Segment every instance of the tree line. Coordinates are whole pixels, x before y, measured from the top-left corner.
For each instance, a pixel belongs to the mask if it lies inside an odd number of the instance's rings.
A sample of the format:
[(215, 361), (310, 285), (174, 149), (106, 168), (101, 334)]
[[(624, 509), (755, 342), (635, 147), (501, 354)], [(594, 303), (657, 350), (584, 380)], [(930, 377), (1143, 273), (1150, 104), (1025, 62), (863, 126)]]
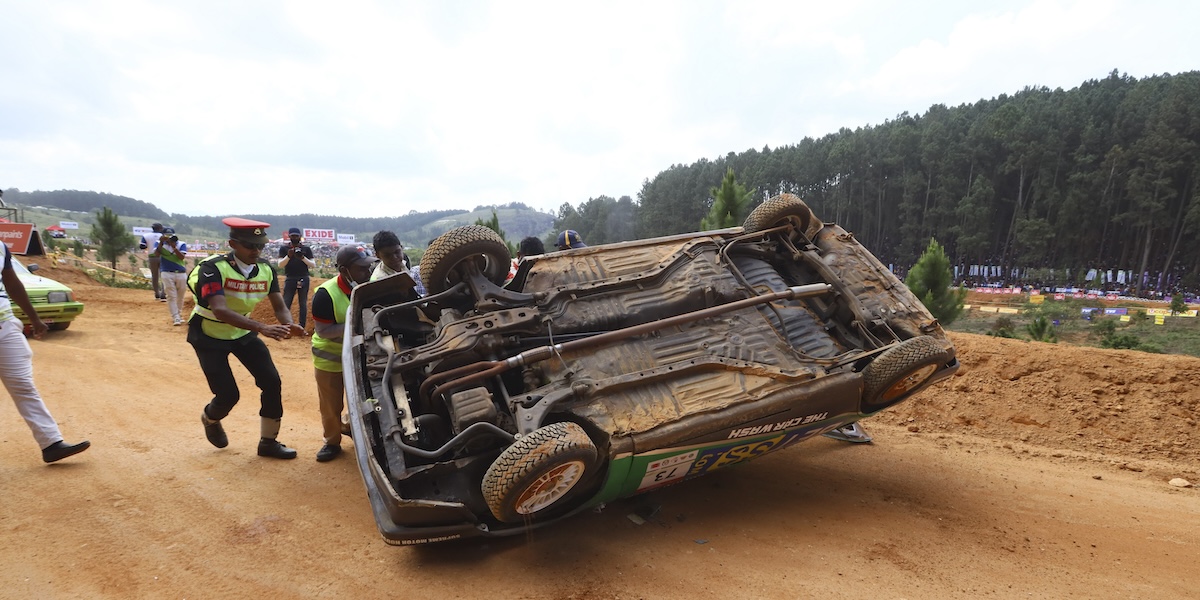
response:
[[(1200, 71), (1136, 78), (1113, 71), (1104, 79), (1090, 80), (1071, 90), (1028, 87), (1016, 93), (953, 107), (933, 105), (923, 114), (904, 113), (881, 124), (847, 129), (776, 148), (766, 147), (670, 167), (643, 182), (637, 198), (598, 196), (576, 205), (564, 201), (554, 218), (517, 203), (499, 207), (499, 223), (513, 239), (542, 234), (551, 243), (556, 231), (576, 229), (590, 245), (701, 230), (707, 225), (736, 221), (768, 197), (789, 191), (805, 199), (819, 217), (843, 225), (887, 264), (912, 265), (931, 240), (937, 240), (954, 266), (987, 265), (997, 273), (1062, 279), (1069, 269), (1074, 283), (1090, 270), (1162, 274), (1152, 284), (1200, 289), (1200, 195), (1196, 184), (1200, 169)], [(374, 219), (324, 215), (245, 215), (275, 223), (297, 221), (348, 232), (409, 231), (410, 244), (421, 246), (467, 211), (445, 210)], [(172, 219), (180, 226), (220, 229), (219, 217), (168, 216), (152, 204), (109, 194), (67, 191), (22, 193), (10, 188), (4, 197), (11, 202), (89, 211), (105, 205), (122, 214)], [(1131, 277), (1130, 283), (1140, 288), (1144, 279)]]
[(1200, 254), (1196, 247), (1200, 221), (1200, 195), (1195, 184), (1200, 171), (1200, 71), (1135, 79), (1114, 71), (1101, 80), (1090, 80), (1071, 90), (1028, 87), (1016, 93), (953, 107), (934, 105), (923, 115), (902, 114), (879, 125), (847, 129), (773, 149), (766, 147), (670, 167), (643, 183), (637, 202), (603, 196), (560, 208), (556, 227), (577, 229), (589, 244), (696, 231), (711, 210), (721, 182), (731, 168), (740, 184), (755, 191), (755, 205), (775, 194), (789, 192), (802, 196), (820, 218), (841, 224), (885, 262), (911, 266), (933, 238), (939, 241), (954, 265), (995, 265), (1000, 273), (1071, 270), (1074, 279), (1089, 269), (1117, 269), (1164, 274), (1162, 281), (1198, 288)]

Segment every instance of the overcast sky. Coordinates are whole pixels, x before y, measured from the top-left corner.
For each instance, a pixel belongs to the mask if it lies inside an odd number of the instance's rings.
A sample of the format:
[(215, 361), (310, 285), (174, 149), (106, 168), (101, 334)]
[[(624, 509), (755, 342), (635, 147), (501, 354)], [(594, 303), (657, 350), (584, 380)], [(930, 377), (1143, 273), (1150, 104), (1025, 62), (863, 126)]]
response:
[(953, 106), (1037, 86), (1072, 88), (1115, 70), (1138, 77), (1200, 69), (1200, 1), (1024, 0), (979, 2), (741, 1), (530, 2), (444, 1), (54, 1), (0, 0), (0, 189), (100, 191), (148, 201), (169, 212), (218, 215), (246, 212), (380, 216), (519, 201), (548, 212), (601, 195), (636, 197), (644, 181), (671, 166), (756, 148), (781, 146), (847, 128), (878, 124), (901, 113), (922, 114), (935, 102)]

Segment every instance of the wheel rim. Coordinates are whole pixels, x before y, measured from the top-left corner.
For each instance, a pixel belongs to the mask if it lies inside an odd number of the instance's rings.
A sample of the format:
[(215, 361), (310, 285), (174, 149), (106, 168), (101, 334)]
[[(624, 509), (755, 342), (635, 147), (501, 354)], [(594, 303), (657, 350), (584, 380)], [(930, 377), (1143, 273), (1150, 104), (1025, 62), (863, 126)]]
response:
[(578, 483), (585, 469), (583, 461), (575, 460), (557, 466), (544, 473), (527, 488), (516, 501), (515, 508), (517, 513), (526, 515), (535, 513), (546, 508), (560, 499)]
[(904, 395), (918, 387), (931, 377), (938, 368), (937, 364), (930, 364), (922, 367), (909, 373), (898, 381), (887, 388), (882, 395), (883, 401), (889, 401), (894, 400)]

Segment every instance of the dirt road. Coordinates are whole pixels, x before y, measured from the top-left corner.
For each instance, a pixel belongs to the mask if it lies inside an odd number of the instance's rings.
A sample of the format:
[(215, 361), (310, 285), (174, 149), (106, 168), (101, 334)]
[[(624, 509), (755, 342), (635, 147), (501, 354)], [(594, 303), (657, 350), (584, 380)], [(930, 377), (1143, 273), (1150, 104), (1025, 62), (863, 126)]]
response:
[(1200, 490), (1168, 484), (1174, 477), (1200, 484), (1200, 360), (955, 335), (965, 372), (923, 396), (865, 422), (877, 443), (860, 447), (822, 439), (640, 498), (620, 502), (517, 539), (475, 540), (415, 548), (387, 547), (378, 535), (352, 457), (316, 464), (320, 428), (307, 340), (268, 341), (284, 379), (285, 415), (281, 440), (302, 453), (294, 462), (257, 458), (257, 389), (238, 367), (244, 400), (225, 421), (231, 446), (219, 451), (205, 442), (198, 414), (210, 395), (185, 335), (147, 291), (104, 288), (62, 266), (45, 273), (72, 285), (87, 310), (71, 328), (33, 343), (36, 381), (69, 440), (91, 439), (90, 451), (47, 467), (10, 401), (0, 401), (0, 597), (7, 598), (685, 598), (1200, 598)]

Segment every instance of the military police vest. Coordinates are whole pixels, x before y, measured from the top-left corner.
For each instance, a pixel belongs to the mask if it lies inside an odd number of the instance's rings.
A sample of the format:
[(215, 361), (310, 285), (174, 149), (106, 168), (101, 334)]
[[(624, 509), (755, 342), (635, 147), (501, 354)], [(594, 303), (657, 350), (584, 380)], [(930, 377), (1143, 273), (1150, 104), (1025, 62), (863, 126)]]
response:
[(216, 267), (221, 276), (226, 307), (244, 316), (249, 314), (257, 304), (268, 296), (275, 273), (268, 265), (258, 264), (257, 273), (247, 279), (230, 260), (228, 255), (221, 255), (204, 261), (191, 271), (188, 280), (188, 284), (196, 299), (193, 315), (203, 316), (202, 329), (204, 334), (216, 339), (233, 340), (247, 335), (250, 331), (221, 321), (209, 308), (201, 306), (200, 301), (201, 296), (197, 287), (200, 271)]

